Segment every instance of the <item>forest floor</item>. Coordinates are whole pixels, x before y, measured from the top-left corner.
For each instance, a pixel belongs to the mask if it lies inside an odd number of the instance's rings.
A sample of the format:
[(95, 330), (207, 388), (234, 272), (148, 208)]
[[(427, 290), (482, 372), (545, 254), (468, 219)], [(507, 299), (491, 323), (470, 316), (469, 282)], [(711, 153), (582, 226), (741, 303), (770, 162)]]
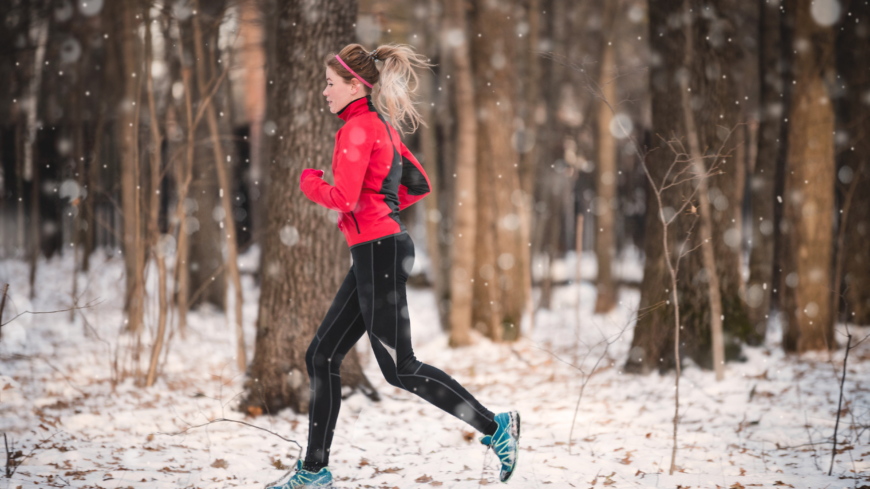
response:
[[(780, 332), (773, 328), (764, 347), (745, 348), (746, 362), (726, 364), (724, 381), (716, 382), (713, 373), (687, 364), (680, 381), (680, 419), (675, 475), (668, 475), (673, 444), (674, 372), (641, 376), (621, 373), (630, 345), (639, 292), (623, 287), (618, 308), (608, 315), (592, 315), (595, 290), (588, 281), (580, 284), (580, 342), (575, 341), (577, 286), (556, 287), (551, 310), (540, 310), (533, 330), (523, 323), (524, 337), (514, 344), (496, 344), (480, 337), (474, 346), (452, 350), (438, 324), (434, 297), (429, 289), (408, 288), (416, 358), (446, 370), (493, 412), (518, 408), (523, 420), (518, 466), (509, 487), (718, 488), (743, 489), (751, 487), (858, 488), (870, 485), (870, 340), (850, 352), (833, 474), (828, 477), (846, 337), (837, 333), (838, 351), (787, 358), (780, 349)], [(191, 314), (186, 338), (175, 333), (155, 387), (139, 388), (130, 377), (115, 383), (121, 372), (135, 370), (130, 337), (122, 333), (122, 259), (97, 256), (90, 273), (79, 278), (80, 304), (98, 299), (98, 306), (69, 313), (25, 315), (3, 328), (0, 344), (0, 429), (7, 435), (10, 448), (26, 457), (11, 479), (0, 476), (0, 488), (63, 487), (113, 488), (228, 487), (258, 488), (285, 475), (299, 452), (297, 447), (271, 434), (238, 423), (218, 422), (196, 427), (217, 418), (242, 420), (306, 444), (308, 417), (287, 410), (254, 418), (234, 410), (245, 380), (235, 366), (232, 321), (219, 311), (201, 310)], [(331, 467), (340, 488), (475, 487), (498, 484), (498, 462), (466, 424), (385, 382), (365, 338), (358, 345), (365, 372), (383, 398), (375, 403), (356, 393), (343, 402), (331, 454)], [(0, 261), (0, 279), (11, 283), (6, 319), (22, 311), (51, 311), (70, 307), (71, 263), (68, 256), (39, 263), (37, 298), (28, 301), (27, 264), (15, 260)], [(253, 355), (258, 292), (251, 275), (244, 275), (244, 322), (249, 361)], [(147, 369), (156, 307), (149, 303), (140, 369)], [(619, 263), (620, 274), (637, 279), (641, 268), (635, 259)], [(598, 369), (588, 378), (571, 438), (572, 421), (581, 387), (599, 359)], [(850, 328), (857, 339), (870, 333), (870, 327)], [(249, 253), (243, 268), (252, 269), (257, 257)], [(583, 256), (584, 280), (589, 266)]]

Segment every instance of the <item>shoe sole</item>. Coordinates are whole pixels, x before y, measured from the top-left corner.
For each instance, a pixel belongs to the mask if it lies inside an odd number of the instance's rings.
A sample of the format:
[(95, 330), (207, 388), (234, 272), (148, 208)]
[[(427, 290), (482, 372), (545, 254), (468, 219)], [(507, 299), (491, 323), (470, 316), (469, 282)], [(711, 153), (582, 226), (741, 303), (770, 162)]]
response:
[(519, 447), (519, 443), (521, 428), (521, 420), (520, 415), (518, 411), (510, 411), (512, 435), (516, 436), (516, 453), (512, 470), (504, 480), (501, 480), (501, 482), (506, 483), (510, 480), (516, 468), (518, 460)]

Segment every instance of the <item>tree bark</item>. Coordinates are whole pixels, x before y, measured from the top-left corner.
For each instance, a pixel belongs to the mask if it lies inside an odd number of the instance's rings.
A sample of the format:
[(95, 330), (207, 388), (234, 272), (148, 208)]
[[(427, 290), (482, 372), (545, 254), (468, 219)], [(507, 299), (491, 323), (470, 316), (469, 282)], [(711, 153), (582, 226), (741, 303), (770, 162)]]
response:
[[(189, 284), (189, 307), (193, 308), (208, 303), (221, 310), (225, 309), (227, 285), (226, 266), (222, 252), (223, 234), (218, 220), (221, 216), (221, 211), (217, 209), (221, 204), (220, 188), (215, 168), (214, 145), (221, 143), (213, 140), (208, 124), (196, 124), (193, 132), (195, 141), (209, 141), (195, 146), (189, 199), (184, 203), (193, 207), (189, 220), (185, 223), (188, 229), (190, 242), (188, 262)], [(194, 105), (197, 109), (204, 103), (223, 105), (224, 101), (220, 89), (206, 102), (208, 95), (201, 87), (212, 86), (219, 74), (204, 68), (215, 64), (214, 58), (221, 56), (217, 47), (217, 30), (218, 20), (224, 11), (225, 2), (210, 2), (184, 22), (182, 34), (186, 55), (193, 58), (182, 61), (191, 63), (193, 77), (197, 82), (188, 88), (195, 94)], [(215, 27), (205, 32), (197, 32), (196, 19), (205, 16), (205, 23)], [(209, 49), (203, 52), (197, 49), (197, 35), (205, 36)]]
[[(420, 160), (429, 178), (431, 191), (423, 206), (416, 209), (422, 216), (426, 231), (427, 254), (432, 274), (433, 290), (438, 301), (445, 296), (449, 285), (449, 269), (445, 269), (441, 254), (439, 234), (439, 202), (441, 198), (441, 186), (440, 169), (438, 164), (439, 150), (437, 139), (436, 109), (431, 103), (421, 103), (420, 108), (421, 115), (428, 125), (420, 128), (420, 145), (423, 156)], [(438, 0), (428, 0), (426, 9), (416, 15), (414, 29), (420, 29), (423, 33), (422, 45), (428, 57), (434, 61), (442, 57), (442, 48), (439, 41), (439, 35), (444, 24), (444, 16)], [(420, 90), (424, 101), (440, 102), (438, 95), (438, 74), (426, 71), (420, 77)], [(449, 331), (449, 313), (438, 307), (439, 323), (445, 331)]]
[[(235, 223), (233, 216), (234, 207), (231, 198), (234, 193), (234, 189), (230, 184), (225, 165), (225, 155), (220, 134), (214, 101), (216, 97), (211, 97), (206, 108), (206, 119), (212, 142), (214, 161), (220, 187), (219, 193), (223, 216), (220, 220), (221, 229), (225, 228), (225, 241), (227, 248), (226, 268), (235, 293), (236, 353), (237, 367), (244, 372), (247, 364), (242, 319), (243, 294), (238, 266), (238, 253)], [(193, 19), (195, 51), (197, 56), (197, 81), (200, 94), (204, 94), (207, 88), (204, 78), (205, 69), (203, 61), (205, 54), (202, 44), (203, 34), (198, 15), (194, 15)], [(211, 74), (218, 84), (222, 78), (214, 70)], [(211, 58), (220, 56), (219, 51), (213, 47), (215, 55)], [(196, 9), (200, 9), (199, 1), (195, 0), (194, 5)], [(218, 36), (212, 36), (213, 42)]]
[(191, 78), (193, 61), (185, 55), (184, 42), (186, 30), (182, 30), (182, 22), (177, 22), (179, 33), (179, 39), (177, 46), (182, 82), (184, 89), (184, 109), (186, 124), (186, 137), (185, 158), (175, 165), (177, 197), (175, 220), (177, 224), (177, 248), (173, 273), (174, 294), (178, 319), (178, 330), (184, 335), (186, 330), (190, 293), (189, 257), (190, 253), (190, 232), (188, 226), (188, 215), (193, 211), (192, 206), (188, 207), (188, 197), (193, 177), (195, 136), (197, 124), (193, 114), (193, 99)]
[(153, 49), (151, 33), (150, 13), (147, 8), (142, 10), (143, 17), (150, 20), (146, 24), (145, 42), (146, 56), (145, 70), (147, 95), (149, 112), (149, 126), (151, 137), (151, 143), (149, 147), (150, 161), (150, 186), (148, 233), (149, 247), (157, 265), (158, 281), (158, 320), (156, 336), (152, 349), (145, 385), (149, 387), (155, 383), (157, 371), (157, 365), (163, 344), (166, 326), (167, 315), (166, 284), (167, 280), (165, 261), (166, 247), (165, 242), (161, 247), (161, 238), (158, 226), (160, 203), (161, 161), (162, 136), (158, 123), (160, 119), (157, 114), (152, 73)]
[(788, 171), (785, 176), (783, 229), (784, 239), (781, 305), (784, 329), (783, 346), (788, 353), (836, 348), (830, 310), (831, 304), (832, 210), (834, 205), (834, 125), (833, 102), (825, 84), (834, 81), (834, 33), (832, 28), (819, 25), (811, 16), (811, 0), (787, 0), (784, 7), (795, 11), (795, 42), (806, 42), (806, 49), (798, 50), (794, 58), (794, 76), (793, 97), (789, 116)]
[(525, 20), (528, 24), (528, 33), (522, 36), (524, 40), (520, 45), (523, 54), (518, 60), (522, 67), (520, 84), (521, 92), (515, 97), (521, 101), (518, 107), (518, 115), (522, 118), (523, 127), (515, 133), (515, 145), (520, 154), (518, 171), (520, 188), (519, 201), (521, 266), (517, 269), (521, 272), (526, 302), (523, 314), (529, 316), (529, 331), (535, 330), (535, 312), (532, 290), (532, 217), (534, 210), (534, 195), (538, 174), (534, 148), (538, 132), (536, 113), (541, 96), (540, 91), (541, 66), (542, 60), (538, 54), (539, 40), (541, 0), (529, 0), (522, 5)]
[(780, 1), (764, 2), (758, 2), (761, 21), (759, 25), (760, 51), (759, 61), (760, 85), (760, 118), (758, 148), (754, 170), (751, 180), (752, 231), (749, 264), (750, 274), (746, 294), (747, 310), (750, 323), (760, 337), (765, 335), (771, 307), (771, 293), (773, 288), (774, 252), (774, 220), (776, 165), (780, 152), (780, 135), (784, 108), (782, 95), (783, 85), (780, 52)]
[(97, 190), (99, 186), (99, 170), (101, 159), (105, 118), (105, 108), (100, 104), (94, 130), (94, 139), (92, 155), (87, 164), (87, 184), (86, 188), (88, 195), (84, 203), (83, 212), (83, 220), (87, 226), (85, 234), (82, 262), (82, 272), (88, 272), (90, 268), (90, 256), (94, 253), (97, 224), (96, 211)]
[(474, 105), (475, 91), (471, 68), (469, 33), (467, 25), (464, 0), (447, 0), (445, 22), (446, 39), (445, 54), (451, 53), (455, 65), (454, 74), (454, 87), (457, 112), (457, 147), (454, 209), (453, 240), (450, 275), (450, 346), (468, 346), (472, 341), (469, 333), (476, 315), (472, 306), (476, 285), (472, 282), (476, 275), (475, 245), (480, 243), (477, 236), (478, 203), (477, 194), (477, 152), (478, 124)]
[[(246, 384), (246, 399), (242, 404), (242, 410), (262, 409), (270, 413), (289, 406), (298, 412), (307, 412), (309, 399), (309, 381), (306, 372), (305, 355), (307, 347), (348, 270), (347, 248), (336, 229), (334, 214), (310, 202), (298, 188), (301, 171), (306, 167), (329, 169), (329, 158), (340, 119), (323, 110), (323, 100), (319, 93), (324, 86), (324, 59), (336, 49), (353, 41), (357, 3), (334, 0), (320, 2), (316, 6), (283, 0), (278, 2), (275, 37), (282, 40), (276, 47), (276, 62), (269, 74), (268, 103), (273, 109), (277, 130), (270, 139), (272, 159), (268, 165), (270, 183), (267, 196), (266, 219), (261, 266), (262, 280), (255, 352)], [(364, 392), (373, 397), (378, 396), (363, 374), (353, 348), (341, 365), (342, 384)]]
[(249, 127), (250, 162), (244, 183), (247, 187), (251, 217), (251, 233), (262, 228), (262, 201), (258, 185), (263, 179), (263, 126), (266, 109), (265, 91), (265, 65), (266, 59), (264, 42), (265, 20), (266, 15), (261, 0), (244, 0), (241, 4), (241, 18), (240, 35), (244, 43), (244, 57), (242, 61), (245, 67), (244, 85), (245, 89), (245, 112)]
[[(699, 140), (700, 136), (691, 105), (690, 96), (691, 92), (688, 77), (681, 77), (681, 96), (691, 164), (697, 183), (699, 234), (703, 269), (706, 273), (710, 320), (710, 329), (713, 364), (717, 382), (724, 379), (724, 355), (722, 319), (722, 302), (719, 279), (713, 247), (711, 205), (709, 198), (708, 176), (710, 172), (702, 154)], [(687, 28), (684, 68), (691, 70), (695, 62), (690, 24)], [(711, 167), (716, 166), (718, 158), (713, 158), (709, 165)], [(684, 0), (684, 6), (688, 9), (690, 1)], [(740, 167), (741, 161), (736, 165), (732, 164), (732, 168)]]
[[(728, 132), (738, 124), (739, 114), (735, 83), (729, 72), (741, 55), (737, 43), (728, 42), (733, 33), (735, 23), (727, 19), (735, 12), (735, 0), (720, 0), (712, 3), (690, 2), (691, 15), (680, 3), (654, 0), (650, 4), (650, 48), (663, 61), (650, 71), (653, 122), (651, 146), (657, 149), (649, 155), (649, 170), (654, 181), (661, 182), (674, 156), (662, 139), (686, 135), (680, 76), (689, 76), (691, 110), (695, 113), (700, 152), (707, 156), (719, 151)], [(740, 342), (753, 342), (754, 330), (750, 328), (740, 294), (740, 279), (737, 255), (740, 249), (739, 232), (732, 221), (740, 211), (736, 186), (739, 177), (734, 156), (719, 160), (718, 166), (724, 171), (709, 182), (715, 271), (706, 272), (702, 252), (689, 253), (680, 263), (678, 287), (681, 323), (681, 356), (688, 356), (705, 368), (712, 368), (710, 324), (711, 314), (707, 280), (710, 272), (717, 274), (720, 282), (726, 360), (740, 356)], [(673, 304), (668, 304), (669, 287), (661, 287), (669, 282), (657, 216), (647, 212), (644, 276), (641, 288), (640, 310), (647, 311), (638, 321), (626, 367), (627, 371), (644, 372), (654, 369), (665, 370), (674, 367), (673, 336)], [(684, 215), (677, 218), (669, 230), (671, 251), (677, 252), (693, 227), (693, 217)], [(663, 195), (665, 206), (677, 210), (691, 191), (685, 184), (666, 190)], [(696, 50), (688, 75), (683, 68), (686, 42), (684, 19), (691, 19), (691, 41)], [(701, 243), (694, 232), (684, 249), (692, 249)], [(726, 152), (740, 142), (736, 138), (722, 149)], [(646, 209), (656, 209), (657, 205), (650, 195)], [(670, 18), (684, 21), (669, 23)]]
[[(598, 102), (598, 110), (596, 180), (596, 197), (594, 206), (596, 230), (594, 234), (595, 238), (595, 250), (598, 267), (595, 313), (607, 313), (615, 307), (617, 300), (617, 288), (612, 271), (612, 263), (615, 253), (615, 217), (616, 191), (618, 182), (616, 141), (610, 129), (612, 114), (610, 109), (604, 102)], [(602, 37), (601, 41), (602, 51), (600, 64), (599, 83), (604, 97), (612, 104), (616, 103), (616, 56), (611, 35), (615, 21), (616, 1), (607, 1), (604, 7)]]
[(30, 229), (31, 239), (29, 257), (30, 264), (29, 273), (30, 299), (35, 298), (35, 288), (36, 268), (41, 249), (40, 204), (40, 196), (41, 192), (39, 178), (41, 167), (38, 162), (37, 127), (39, 102), (42, 91), (42, 73), (48, 35), (48, 24), (33, 13), (32, 24), (37, 33), (36, 45), (34, 52), (33, 76), (29, 86), (30, 92), (27, 102), (27, 141), (24, 147), (24, 179), (31, 181), (31, 216)]
[(116, 104), (118, 115), (117, 122), (118, 140), (120, 144), (121, 172), (121, 201), (123, 212), (123, 249), (125, 268), (125, 298), (126, 330), (137, 334), (141, 330), (143, 313), (144, 299), (142, 284), (142, 263), (141, 226), (139, 203), (138, 127), (139, 95), (142, 61), (137, 31), (139, 23), (136, 17), (139, 12), (138, 3), (134, 0), (125, 0), (117, 5), (121, 19), (117, 36), (120, 40), (118, 75), (123, 87)]
[[(866, 245), (870, 237), (870, 192), (865, 191), (870, 183), (870, 119), (866, 106), (866, 92), (870, 79), (866, 68), (870, 63), (870, 8), (865, 2), (851, 2), (848, 9), (851, 14), (838, 37), (837, 63), (846, 91), (839, 104), (841, 128), (848, 136), (848, 144), (842, 148), (839, 164), (839, 181), (846, 186), (854, 186), (857, 190), (854, 194), (848, 215), (844, 212), (839, 226), (845, 230), (845, 244), (836, 252), (843, 257), (844, 267), (845, 320), (854, 324), (870, 324), (870, 248)], [(836, 304), (841, 300), (835, 296)], [(850, 174), (853, 181), (848, 182)]]
[(514, 21), (510, 20), (517, 4), (512, 0), (498, 3), (485, 1), (475, 2), (473, 32), (481, 33), (480, 37), (472, 37), (471, 50), (475, 83), (476, 112), (480, 123), (477, 136), (478, 222), (477, 247), (474, 294), (476, 301), (475, 314), (480, 314), (480, 320), (489, 326), (488, 335), (494, 339), (513, 341), (519, 338), (522, 315), (526, 309), (527, 285), (523, 274), (524, 254), (521, 246), (527, 246), (522, 224), (523, 200), (519, 179), (519, 156), (513, 141), (515, 108), (513, 102), (515, 95), (511, 74), (515, 71), (514, 61), (517, 47)]

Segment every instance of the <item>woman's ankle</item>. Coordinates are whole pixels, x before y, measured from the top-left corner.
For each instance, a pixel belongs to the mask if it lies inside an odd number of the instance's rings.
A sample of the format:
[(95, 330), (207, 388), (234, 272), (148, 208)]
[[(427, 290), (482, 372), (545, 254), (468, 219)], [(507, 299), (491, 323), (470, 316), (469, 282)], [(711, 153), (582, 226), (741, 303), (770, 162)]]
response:
[(327, 466), (329, 464), (325, 463), (303, 461), (303, 470), (313, 473), (318, 473), (322, 468)]

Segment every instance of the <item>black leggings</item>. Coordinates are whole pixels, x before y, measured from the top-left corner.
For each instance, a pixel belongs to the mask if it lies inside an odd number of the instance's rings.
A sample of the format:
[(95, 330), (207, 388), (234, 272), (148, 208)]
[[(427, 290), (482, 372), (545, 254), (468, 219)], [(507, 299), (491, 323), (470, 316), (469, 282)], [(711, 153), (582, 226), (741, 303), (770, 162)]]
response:
[(368, 333), (380, 369), (390, 384), (413, 393), (486, 434), (494, 432), (493, 413), (485, 408), (455, 380), (442, 371), (417, 361), (412, 350), (409, 317), (406, 296), (406, 282), (414, 261), (414, 245), (407, 232), (352, 246), (353, 264), (308, 349), (306, 359), (311, 386), (311, 398), (309, 406), (309, 441), (305, 464), (310, 467), (326, 466), (341, 401), (339, 368), (343, 358), (364, 333)]

